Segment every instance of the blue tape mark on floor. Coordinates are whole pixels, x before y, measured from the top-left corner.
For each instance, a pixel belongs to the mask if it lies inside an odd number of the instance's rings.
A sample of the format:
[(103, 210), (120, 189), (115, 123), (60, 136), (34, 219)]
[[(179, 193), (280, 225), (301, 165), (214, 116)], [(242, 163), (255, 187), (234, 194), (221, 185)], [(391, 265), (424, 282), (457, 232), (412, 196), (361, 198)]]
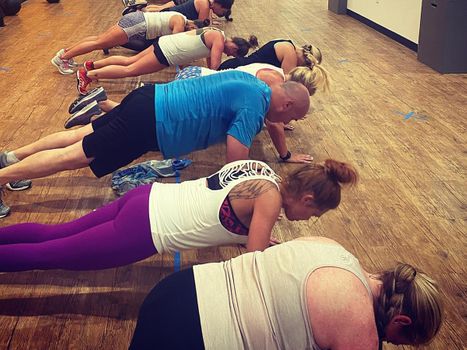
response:
[(413, 119), (424, 121), (428, 120), (428, 116), (423, 114), (418, 113), (413, 111), (406, 113), (399, 111), (395, 110), (397, 111), (392, 111), (396, 114), (403, 116), (403, 120), (408, 120), (412, 118)]
[(341, 59), (337, 61), (339, 62), (337, 63), (342, 63), (340, 64), (345, 63), (350, 63), (350, 60), (346, 59)]
[(306, 28), (301, 30), (303, 32), (310, 32), (313, 30), (310, 28)]
[(181, 265), (181, 256), (180, 252), (176, 251), (174, 257), (174, 271), (176, 272), (180, 271)]
[(404, 115), (404, 120), (407, 120), (411, 118), (415, 113), (416, 112), (410, 112)]
[(0, 71), (9, 72), (11, 69), (7, 67), (0, 67)]

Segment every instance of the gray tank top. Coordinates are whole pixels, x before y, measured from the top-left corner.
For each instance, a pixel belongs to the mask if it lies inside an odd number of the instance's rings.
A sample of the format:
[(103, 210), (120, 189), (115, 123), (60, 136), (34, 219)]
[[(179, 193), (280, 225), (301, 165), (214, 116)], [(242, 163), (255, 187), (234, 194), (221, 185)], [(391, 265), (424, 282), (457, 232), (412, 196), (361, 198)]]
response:
[(248, 253), (225, 262), (200, 265), (194, 267), (195, 283), (204, 344), (206, 349), (304, 349), (321, 350), (315, 342), (309, 321), (305, 291), (308, 278), (311, 273), (320, 267), (338, 267), (353, 273), (366, 287), (371, 296), (371, 292), (358, 261), (354, 256), (339, 245), (302, 240), (289, 242), (268, 249), (263, 252)]

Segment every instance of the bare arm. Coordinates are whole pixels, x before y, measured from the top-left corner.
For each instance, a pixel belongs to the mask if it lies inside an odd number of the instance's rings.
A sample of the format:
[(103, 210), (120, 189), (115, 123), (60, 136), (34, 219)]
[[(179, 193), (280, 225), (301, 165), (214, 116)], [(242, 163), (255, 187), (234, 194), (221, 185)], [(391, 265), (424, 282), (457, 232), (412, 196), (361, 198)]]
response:
[(227, 135), (227, 146), (226, 163), (229, 163), (233, 161), (249, 159), (249, 150), (250, 149), (245, 146), (239, 141), (233, 137), (229, 135)]
[[(287, 146), (284, 128), (284, 123), (273, 123), (266, 121), (267, 130), (275, 147), (278, 152), (280, 157), (285, 157), (289, 151)], [(307, 154), (292, 153), (291, 157), (286, 161), (293, 163), (312, 163), (313, 157)]]
[(177, 16), (172, 16), (173, 21), (172, 30), (172, 34), (180, 33), (185, 31), (185, 21), (183, 18), (183, 17), (176, 15)]
[(373, 302), (362, 282), (351, 272), (333, 267), (325, 267), (315, 271), (309, 276), (306, 286), (306, 294), (308, 317), (313, 327), (313, 332), (319, 348), (335, 350), (354, 350), (365, 349), (374, 350), (378, 349), (378, 337), (374, 317)]
[(208, 60), (207, 58), (208, 67), (213, 70), (217, 70), (221, 63), (222, 54), (224, 49), (224, 40), (222, 34), (218, 32), (214, 32), (211, 34), (215, 34), (210, 51), (210, 56)]
[(209, 2), (203, 1), (195, 1), (195, 9), (197, 10), (198, 14), (198, 19), (201, 20), (210, 19), (210, 11)]
[(268, 132), (275, 147), (279, 154), (279, 156), (283, 157), (287, 154), (288, 150), (286, 142), (285, 134), (284, 129), (284, 124), (282, 123), (273, 123), (266, 120), (267, 121), (265, 121)]
[(295, 50), (295, 48), (289, 43), (281, 43), (281, 44), (276, 45), (275, 50), (277, 57), (281, 63), (281, 68), (283, 69), (284, 73), (284, 74), (288, 74), (293, 68), (297, 67), (297, 56)]
[(270, 243), (272, 229), (280, 213), (281, 205), (281, 199), (280, 194), (275, 185), (269, 182), (269, 189), (264, 193), (255, 199), (252, 218), (249, 229), (247, 248), (248, 252), (258, 251), (262, 251), (268, 247), (269, 247)]

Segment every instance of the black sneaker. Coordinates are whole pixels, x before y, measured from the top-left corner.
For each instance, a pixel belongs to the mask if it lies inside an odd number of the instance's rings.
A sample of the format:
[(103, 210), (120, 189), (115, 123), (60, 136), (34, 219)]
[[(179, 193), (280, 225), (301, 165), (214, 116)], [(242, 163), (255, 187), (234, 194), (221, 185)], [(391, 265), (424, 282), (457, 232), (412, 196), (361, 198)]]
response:
[(82, 109), (86, 106), (94, 101), (98, 102), (107, 100), (107, 96), (105, 91), (103, 87), (98, 87), (96, 88), (91, 90), (88, 94), (84, 95), (80, 95), (69, 107), (69, 114), (73, 114)]
[(0, 218), (3, 218), (9, 215), (10, 211), (10, 208), (6, 205), (3, 203), (2, 198), (2, 187), (0, 187)]
[[(13, 191), (20, 191), (28, 189), (32, 186), (32, 181), (30, 180), (17, 180), (19, 181), (14, 181), (6, 184), (5, 187), (10, 190)], [(5, 167), (8, 166), (6, 159), (6, 152), (2, 152), (1, 154), (0, 152), (0, 169)]]
[(136, 4), (125, 7), (123, 11), (122, 12), (122, 16), (124, 16), (128, 14), (133, 12), (140, 11), (147, 6), (147, 3), (143, 3), (137, 3)]

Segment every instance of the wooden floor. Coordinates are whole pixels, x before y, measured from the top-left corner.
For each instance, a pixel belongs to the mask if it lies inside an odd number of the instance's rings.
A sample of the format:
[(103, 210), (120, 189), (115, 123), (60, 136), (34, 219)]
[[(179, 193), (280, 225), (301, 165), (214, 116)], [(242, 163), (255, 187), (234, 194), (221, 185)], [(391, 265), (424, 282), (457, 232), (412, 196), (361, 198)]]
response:
[[(337, 240), (358, 256), (364, 266), (371, 270), (378, 270), (397, 261), (405, 261), (420, 267), (441, 283), (446, 309), (445, 325), (429, 349), (466, 349), (466, 146), (467, 80), (465, 75), (441, 75), (417, 61), (415, 53), (349, 17), (336, 15), (327, 11), (327, 0), (236, 0), (233, 12), (234, 21), (223, 26), (229, 35), (257, 34), (261, 44), (276, 37), (290, 37), (297, 43), (311, 43), (320, 47), (324, 55), (324, 64), (334, 79), (331, 94), (317, 94), (312, 100), (315, 111), (287, 137), (293, 151), (310, 152), (318, 162), (330, 157), (352, 162), (361, 174), (360, 186), (344, 193), (342, 206), (318, 220), (305, 223), (280, 222), (273, 232), (277, 238), (286, 241), (302, 235), (324, 235)], [(162, 278), (174, 271), (174, 258), (168, 255), (159, 255), (134, 265), (97, 272), (40, 271), (0, 274), (0, 349), (125, 349), (131, 337), (140, 303), (151, 287)], [(104, 30), (117, 21), (121, 8), (121, 0), (62, 0), (60, 4), (52, 5), (43, 0), (28, 0), (17, 17), (6, 17), (6, 28), (0, 28), (0, 149), (12, 149), (50, 133), (61, 130), (66, 119), (68, 105), (76, 96), (74, 76), (61, 76), (50, 62), (56, 51), (84, 37)], [(6, 200), (12, 207), (12, 216), (0, 221), (0, 226), (23, 222), (59, 223), (76, 218), (114, 199), (107, 177), (97, 180), (87, 168), (37, 180), (31, 190), (20, 193), (8, 193)], [(205, 176), (223, 165), (223, 145), (190, 155), (195, 163), (183, 172), (183, 180)], [(237, 246), (185, 252), (181, 256), (183, 268), (198, 263), (228, 259), (242, 252)], [(152, 76), (115, 81), (100, 81), (112, 98), (121, 99), (140, 79), (171, 80), (175, 71), (169, 70)], [(268, 136), (263, 134), (256, 138), (252, 154), (256, 158), (269, 162), (274, 169), (284, 173), (293, 169), (295, 165), (278, 163)], [(104, 57), (100, 51), (78, 59)], [(113, 53), (128, 53), (122, 49), (115, 49)]]

